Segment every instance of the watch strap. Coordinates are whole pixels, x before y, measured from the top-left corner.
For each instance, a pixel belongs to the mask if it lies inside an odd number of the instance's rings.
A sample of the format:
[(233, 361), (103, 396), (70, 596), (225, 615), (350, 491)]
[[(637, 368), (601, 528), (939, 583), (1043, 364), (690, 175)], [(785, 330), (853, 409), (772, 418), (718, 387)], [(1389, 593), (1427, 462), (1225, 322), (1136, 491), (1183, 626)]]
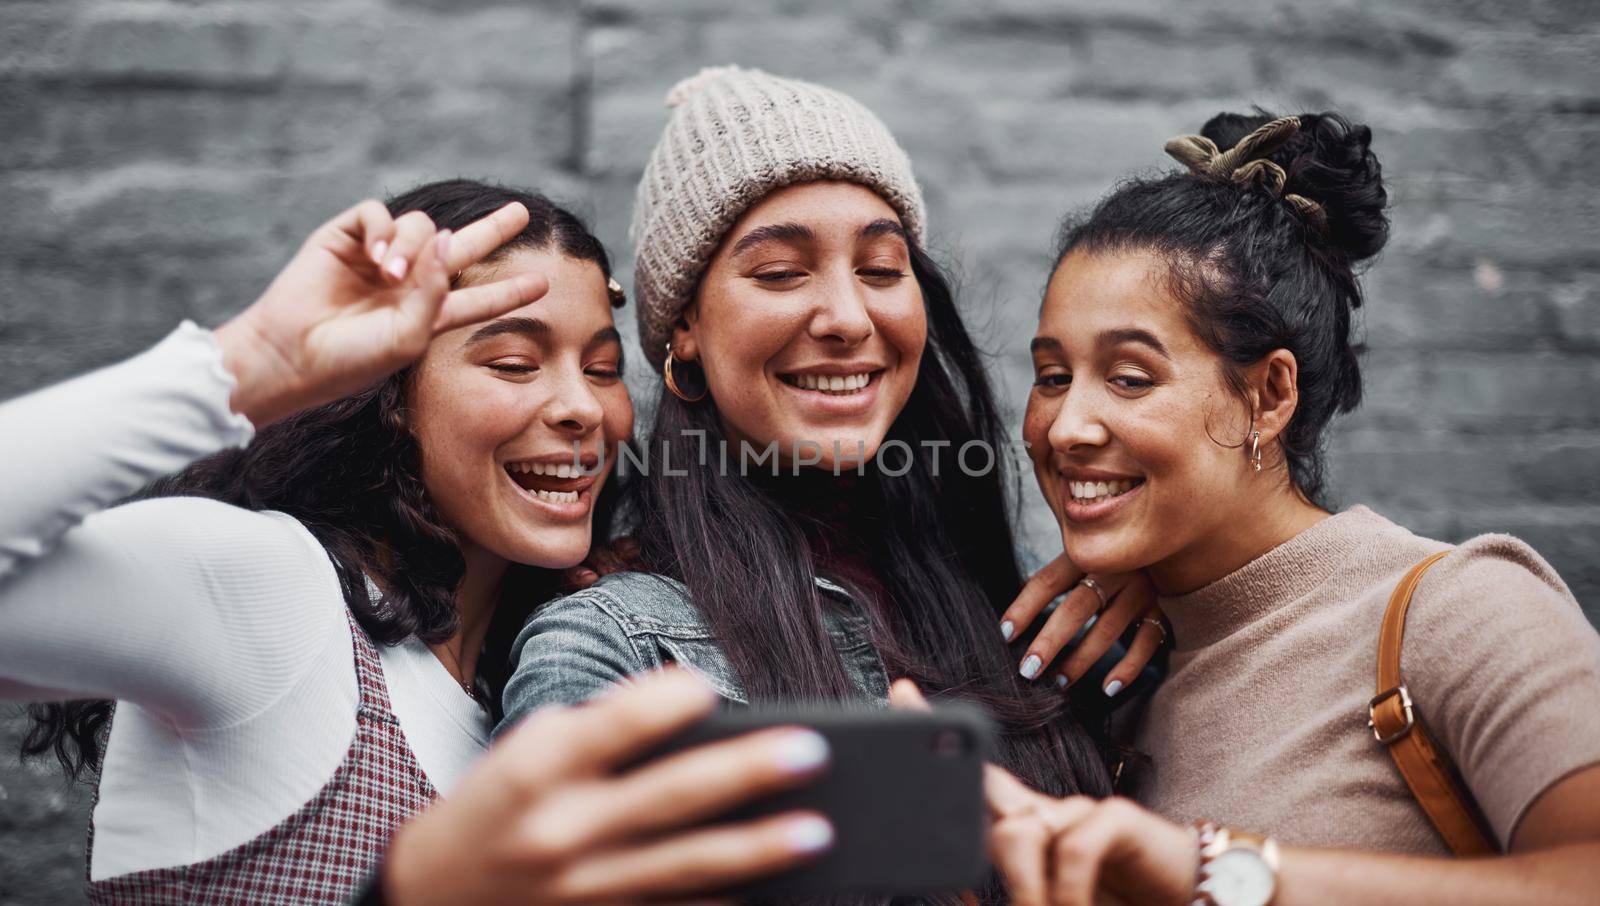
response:
[(1226, 852), (1243, 849), (1257, 852), (1276, 878), (1281, 863), (1277, 841), (1265, 835), (1219, 826), (1207, 819), (1198, 819), (1192, 825), (1199, 852), (1194, 889), (1187, 906), (1223, 906), (1214, 897), (1205, 882), (1211, 877), (1211, 863)]

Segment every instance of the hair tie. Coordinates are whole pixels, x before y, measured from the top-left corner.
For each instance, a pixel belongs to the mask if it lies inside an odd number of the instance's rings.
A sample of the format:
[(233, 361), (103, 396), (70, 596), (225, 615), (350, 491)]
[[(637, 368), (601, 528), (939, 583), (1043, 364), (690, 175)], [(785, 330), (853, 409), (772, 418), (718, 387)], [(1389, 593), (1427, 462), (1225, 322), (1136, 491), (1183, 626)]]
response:
[(1166, 153), (1187, 167), (1192, 174), (1232, 180), (1242, 184), (1256, 184), (1275, 198), (1281, 197), (1303, 217), (1322, 230), (1326, 230), (1326, 213), (1320, 204), (1299, 194), (1282, 194), (1288, 176), (1280, 165), (1265, 158), (1292, 137), (1302, 127), (1299, 117), (1290, 116), (1273, 120), (1248, 134), (1227, 151), (1220, 151), (1212, 139), (1199, 135), (1183, 135), (1172, 138), (1163, 146)]

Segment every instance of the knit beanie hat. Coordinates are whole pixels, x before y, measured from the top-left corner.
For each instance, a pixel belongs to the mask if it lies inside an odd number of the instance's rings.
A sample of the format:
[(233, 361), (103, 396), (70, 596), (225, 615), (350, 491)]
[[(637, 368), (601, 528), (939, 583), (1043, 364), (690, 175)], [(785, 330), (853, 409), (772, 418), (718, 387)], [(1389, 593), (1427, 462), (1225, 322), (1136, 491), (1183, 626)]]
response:
[(630, 236), (636, 247), (635, 292), (641, 342), (648, 360), (661, 367), (674, 323), (728, 229), (750, 206), (775, 189), (816, 180), (840, 180), (861, 184), (876, 191), (895, 209), (908, 236), (921, 245), (926, 216), (923, 200), (906, 155), (880, 120), (858, 102), (840, 92), (803, 81), (777, 77), (758, 70), (727, 66), (708, 68), (676, 85), (665, 98), (671, 113), (666, 129), (650, 157), (637, 192)]

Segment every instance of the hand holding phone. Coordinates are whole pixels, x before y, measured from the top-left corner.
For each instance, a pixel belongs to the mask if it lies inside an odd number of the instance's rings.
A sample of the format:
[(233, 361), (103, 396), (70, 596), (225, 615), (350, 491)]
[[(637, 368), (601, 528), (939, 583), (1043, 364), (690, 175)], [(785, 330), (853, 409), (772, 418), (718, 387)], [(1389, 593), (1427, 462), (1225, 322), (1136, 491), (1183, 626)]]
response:
[(755, 820), (704, 826), (707, 817), (811, 779), (827, 760), (826, 746), (813, 734), (792, 730), (746, 734), (664, 759), (638, 759), (710, 715), (718, 700), (707, 686), (683, 670), (664, 670), (575, 708), (549, 707), (534, 714), (497, 742), (452, 792), (403, 825), (392, 840), (378, 881), (362, 901), (419, 906), (430, 904), (564, 904), (631, 903), (699, 897), (743, 880), (767, 876), (810, 860), (832, 845), (833, 831), (820, 816), (803, 812), (768, 813)]
[(967, 890), (980, 884), (986, 871), (983, 764), (992, 742), (991, 722), (975, 708), (945, 705), (926, 711), (798, 707), (741, 709), (718, 711), (649, 756), (654, 758), (758, 730), (784, 726), (805, 726), (824, 736), (832, 753), (828, 766), (817, 778), (801, 786), (745, 805), (712, 823), (754, 820), (766, 815), (797, 811), (821, 813), (833, 825), (834, 846), (817, 860), (774, 876), (723, 891), (737, 897), (796, 897), (844, 894), (918, 895)]

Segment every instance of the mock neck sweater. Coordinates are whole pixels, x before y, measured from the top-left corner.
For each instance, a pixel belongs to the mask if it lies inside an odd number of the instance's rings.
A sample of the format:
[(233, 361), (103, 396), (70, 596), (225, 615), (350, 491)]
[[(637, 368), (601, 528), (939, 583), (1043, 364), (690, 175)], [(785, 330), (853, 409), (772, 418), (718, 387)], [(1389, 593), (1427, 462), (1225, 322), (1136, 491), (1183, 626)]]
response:
[[(1421, 558), (1450, 546), (1417, 536), (1362, 506), (1317, 523), (1233, 573), (1193, 593), (1161, 599), (1176, 643), (1167, 680), (1153, 693), (1134, 730), (1135, 746), (1151, 760), (1134, 773), (1130, 793), (1151, 809), (1183, 823), (1199, 817), (1274, 836), (1286, 843), (1424, 854), (1448, 852), (1366, 724), (1368, 699), (1374, 694), (1377, 642), (1382, 616), (1395, 585)], [(1425, 575), (1409, 609), (1401, 672), (1427, 728), (1455, 762), (1503, 846), (1528, 808), (1550, 786), (1579, 769), (1600, 763), (1600, 640), (1561, 579), (1529, 546), (1507, 535), (1483, 535), (1458, 546)]]

